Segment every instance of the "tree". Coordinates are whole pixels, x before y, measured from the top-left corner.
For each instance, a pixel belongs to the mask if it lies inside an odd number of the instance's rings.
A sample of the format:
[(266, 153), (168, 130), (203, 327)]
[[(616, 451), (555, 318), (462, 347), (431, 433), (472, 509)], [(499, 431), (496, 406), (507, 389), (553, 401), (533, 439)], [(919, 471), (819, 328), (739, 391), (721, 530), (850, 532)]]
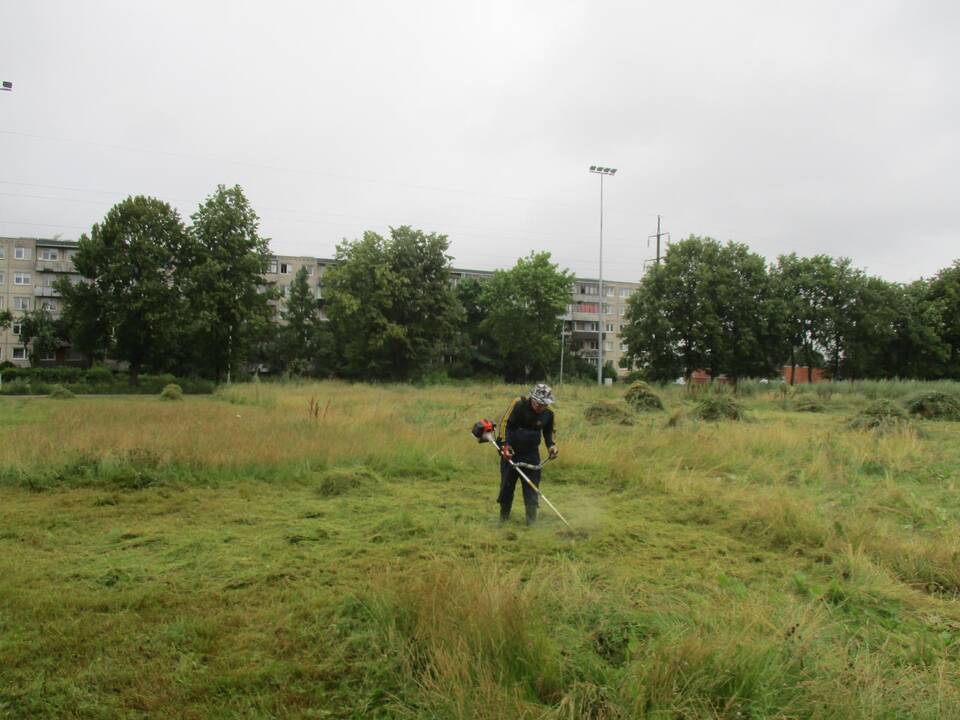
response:
[(183, 291), (189, 313), (190, 354), (182, 360), (200, 373), (220, 380), (238, 366), (240, 360), (248, 356), (255, 339), (262, 336), (266, 325), (272, 321), (272, 314), (268, 301), (272, 295), (262, 288), (271, 257), (268, 240), (259, 235), (257, 215), (250, 206), (240, 186), (229, 188), (219, 184), (216, 191), (203, 202), (191, 217), (192, 224), (176, 277)]
[(80, 238), (74, 264), (82, 279), (74, 286), (65, 277), (56, 285), (65, 302), (64, 317), (70, 325), (77, 347), (95, 357), (110, 356), (130, 364), (130, 384), (136, 385), (142, 367), (162, 368), (169, 365), (178, 336), (177, 317), (179, 294), (173, 282), (175, 262), (184, 247), (185, 232), (178, 214), (168, 204), (154, 198), (138, 196), (128, 198), (114, 206), (101, 222)]
[(939, 315), (940, 337), (946, 348), (946, 356), (943, 360), (942, 367), (938, 375), (945, 378), (960, 379), (960, 260), (956, 260), (951, 267), (941, 270), (929, 284), (926, 300), (935, 306), (935, 312)]
[(346, 376), (366, 379), (405, 380), (417, 377), (441, 361), (462, 321), (461, 311), (450, 284), (449, 242), (446, 236), (402, 226), (390, 229), (389, 240), (373, 232), (366, 232), (361, 240), (343, 242), (337, 246), (336, 263), (324, 275), (327, 300), (325, 308), (339, 353), (340, 371)]
[(483, 288), (483, 302), (488, 309), (488, 315), (481, 327), (488, 332), (496, 344), (505, 377), (511, 380), (527, 380), (531, 378), (543, 378), (558, 363), (560, 347), (561, 318), (570, 300), (570, 292), (575, 276), (568, 270), (559, 270), (557, 265), (550, 262), (550, 252), (531, 253), (528, 257), (519, 259), (511, 270), (497, 270)]
[(20, 338), (23, 345), (29, 348), (29, 357), (32, 365), (37, 365), (42, 358), (55, 353), (57, 349), (68, 345), (68, 329), (62, 320), (55, 319), (45, 307), (31, 312), (26, 312), (21, 321), (21, 333)]
[(8, 310), (2, 310), (0, 313), (0, 331), (6, 330), (12, 323), (13, 318), (12, 313)]
[(281, 368), (292, 370), (298, 374), (320, 375), (329, 370), (331, 365), (330, 344), (327, 330), (320, 314), (320, 304), (308, 282), (308, 275), (306, 267), (301, 267), (290, 287), (290, 293), (282, 314), (285, 323), (277, 332)]
[(662, 263), (652, 268), (642, 280), (639, 288), (629, 300), (623, 337), (628, 343), (627, 361), (635, 363), (648, 379), (664, 382), (683, 376), (688, 377), (696, 370), (706, 370), (714, 377), (722, 373), (734, 380), (747, 376), (767, 376), (774, 372), (785, 353), (782, 305), (768, 276), (763, 258), (750, 252), (745, 245), (730, 242), (723, 246), (714, 239), (691, 236), (670, 247)]
[(490, 312), (485, 300), (483, 283), (474, 278), (465, 278), (456, 287), (456, 295), (463, 312), (464, 323), (454, 343), (455, 366), (451, 373), (461, 377), (492, 375), (500, 374), (501, 370), (496, 344), (484, 325)]

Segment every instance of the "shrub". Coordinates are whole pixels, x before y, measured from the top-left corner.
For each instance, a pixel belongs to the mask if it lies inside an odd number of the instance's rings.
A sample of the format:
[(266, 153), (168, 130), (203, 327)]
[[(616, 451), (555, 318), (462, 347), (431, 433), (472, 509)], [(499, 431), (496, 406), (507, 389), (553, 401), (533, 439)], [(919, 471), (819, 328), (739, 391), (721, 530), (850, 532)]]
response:
[(584, 417), (590, 424), (616, 423), (624, 425), (633, 425), (634, 421), (633, 415), (628, 409), (610, 401), (601, 401), (591, 405), (585, 410)]
[(904, 411), (893, 401), (884, 399), (874, 401), (861, 411), (848, 422), (848, 428), (856, 430), (871, 430), (881, 432), (901, 431), (910, 427), (910, 420)]
[(655, 394), (648, 384), (642, 381), (638, 381), (631, 384), (625, 395), (625, 400), (635, 411), (639, 412), (663, 410), (664, 408), (662, 401), (659, 396)]
[(925, 393), (915, 396), (908, 401), (906, 406), (909, 413), (927, 419), (954, 420), (960, 420), (960, 399), (947, 393), (934, 391)]
[(160, 394), (160, 398), (164, 400), (173, 401), (182, 400), (183, 395), (183, 391), (181, 387), (174, 383), (168, 383), (163, 389)]
[(743, 406), (731, 396), (721, 394), (706, 397), (698, 403), (694, 411), (694, 415), (701, 420), (714, 421), (728, 420), (739, 421), (745, 419), (745, 412)]
[(50, 399), (75, 399), (76, 395), (70, 390), (61, 385), (54, 385), (51, 389), (49, 395)]

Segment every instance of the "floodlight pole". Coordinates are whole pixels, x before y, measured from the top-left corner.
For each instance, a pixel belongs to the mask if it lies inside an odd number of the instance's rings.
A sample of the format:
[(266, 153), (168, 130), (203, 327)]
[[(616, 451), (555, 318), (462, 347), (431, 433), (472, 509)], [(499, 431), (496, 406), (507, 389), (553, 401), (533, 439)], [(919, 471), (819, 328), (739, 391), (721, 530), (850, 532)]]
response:
[(604, 175), (615, 175), (618, 169), (594, 165), (589, 167), (590, 173), (600, 174), (600, 233), (599, 256), (599, 276), (598, 333), (598, 367), (597, 371), (598, 385), (603, 386), (603, 333), (604, 317), (603, 310), (604, 300), (603, 277), (603, 186)]

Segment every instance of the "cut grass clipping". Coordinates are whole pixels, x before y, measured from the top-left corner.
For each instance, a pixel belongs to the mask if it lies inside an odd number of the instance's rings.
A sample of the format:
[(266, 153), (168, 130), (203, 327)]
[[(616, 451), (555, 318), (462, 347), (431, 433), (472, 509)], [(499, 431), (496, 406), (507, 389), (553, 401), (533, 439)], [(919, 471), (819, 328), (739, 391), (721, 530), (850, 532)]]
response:
[(909, 413), (926, 419), (937, 420), (960, 420), (960, 400), (955, 396), (941, 392), (929, 392), (915, 396), (908, 401), (906, 405)]
[(174, 401), (182, 400), (183, 396), (182, 388), (179, 385), (172, 383), (166, 385), (160, 393), (161, 400)]
[(613, 402), (607, 401), (599, 401), (586, 408), (584, 416), (587, 421), (592, 424), (597, 424), (614, 423), (624, 425), (634, 425), (634, 420), (633, 413), (627, 408)]
[(655, 394), (647, 383), (640, 381), (632, 383), (625, 395), (626, 402), (637, 412), (656, 411), (663, 410), (664, 406), (659, 396)]
[(848, 428), (855, 430), (869, 430), (883, 433), (901, 431), (911, 427), (911, 423), (905, 412), (895, 402), (885, 399), (873, 401), (848, 422)]
[(693, 413), (696, 418), (708, 421), (720, 421), (724, 420), (741, 421), (746, 417), (743, 406), (735, 399), (728, 395), (717, 395), (706, 397), (698, 403)]

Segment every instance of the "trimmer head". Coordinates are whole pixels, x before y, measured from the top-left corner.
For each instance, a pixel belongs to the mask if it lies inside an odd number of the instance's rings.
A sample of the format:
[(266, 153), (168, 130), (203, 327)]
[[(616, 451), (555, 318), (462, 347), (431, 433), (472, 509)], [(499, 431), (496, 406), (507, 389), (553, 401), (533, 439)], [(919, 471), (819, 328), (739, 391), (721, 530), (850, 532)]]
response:
[(496, 424), (489, 420), (483, 419), (475, 423), (470, 433), (477, 439), (478, 443), (492, 442), (493, 441)]

